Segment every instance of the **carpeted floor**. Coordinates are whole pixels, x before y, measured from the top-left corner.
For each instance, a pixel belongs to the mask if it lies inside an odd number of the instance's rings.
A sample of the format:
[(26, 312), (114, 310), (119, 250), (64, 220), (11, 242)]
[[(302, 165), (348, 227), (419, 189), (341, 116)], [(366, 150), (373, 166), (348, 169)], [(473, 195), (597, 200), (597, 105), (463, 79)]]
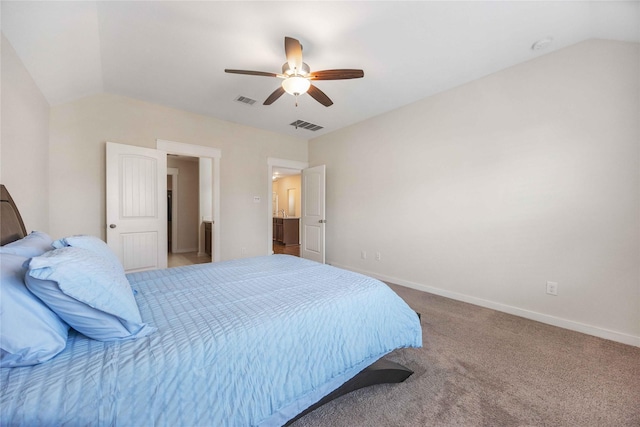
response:
[(293, 427), (377, 426), (553, 426), (640, 426), (640, 348), (601, 339), (396, 285), (390, 285), (414, 309), (422, 314), (424, 348), (397, 350), (386, 357), (412, 369), (415, 373), (402, 384), (380, 385), (357, 391), (333, 401), (293, 423)]

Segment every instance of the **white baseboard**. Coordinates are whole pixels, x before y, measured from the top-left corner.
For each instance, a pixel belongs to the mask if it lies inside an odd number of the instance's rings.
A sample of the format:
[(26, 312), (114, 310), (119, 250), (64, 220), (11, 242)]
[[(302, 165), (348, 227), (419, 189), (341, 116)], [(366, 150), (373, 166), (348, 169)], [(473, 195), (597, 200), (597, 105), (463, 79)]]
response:
[(172, 253), (177, 253), (175, 254), (182, 253), (196, 252), (199, 250), (196, 248), (187, 248), (185, 249), (179, 249), (175, 251), (172, 251)]
[(331, 262), (333, 266), (367, 275), (383, 281), (407, 287), (479, 306), (514, 315), (547, 324), (622, 343), (625, 344), (640, 347), (640, 337), (593, 326), (570, 320), (487, 300), (422, 284), (416, 283), (393, 277), (383, 275), (346, 266)]

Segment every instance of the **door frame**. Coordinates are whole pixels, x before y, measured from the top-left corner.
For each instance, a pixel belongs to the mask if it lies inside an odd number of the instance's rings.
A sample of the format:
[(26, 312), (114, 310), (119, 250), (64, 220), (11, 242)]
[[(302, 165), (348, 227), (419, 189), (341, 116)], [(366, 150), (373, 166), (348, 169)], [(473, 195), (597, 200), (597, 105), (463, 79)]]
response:
[[(156, 149), (172, 154), (196, 157), (203, 159), (211, 159), (212, 163), (212, 188), (211, 201), (213, 206), (211, 208), (213, 225), (212, 230), (212, 249), (213, 251), (212, 262), (218, 262), (221, 260), (220, 229), (220, 160), (222, 156), (221, 150), (216, 148), (172, 141), (156, 139)], [(205, 242), (199, 242), (199, 247), (203, 246)], [(202, 173), (202, 167), (199, 172)]]
[[(269, 157), (267, 159), (267, 182), (268, 190), (267, 194), (269, 195), (266, 205), (267, 225), (267, 254), (272, 255), (273, 253), (273, 200), (272, 196), (273, 188), (273, 168), (277, 167), (293, 169), (298, 169), (301, 171), (309, 167), (309, 163), (305, 162), (285, 159)], [(302, 187), (300, 193), (301, 191), (300, 198), (302, 195)]]
[(179, 172), (178, 168), (171, 168), (167, 167), (167, 175), (171, 176), (172, 186), (172, 236), (171, 253), (177, 253), (178, 229), (177, 225), (178, 223), (178, 213), (177, 204), (173, 202), (174, 198), (176, 201), (178, 197), (178, 178)]

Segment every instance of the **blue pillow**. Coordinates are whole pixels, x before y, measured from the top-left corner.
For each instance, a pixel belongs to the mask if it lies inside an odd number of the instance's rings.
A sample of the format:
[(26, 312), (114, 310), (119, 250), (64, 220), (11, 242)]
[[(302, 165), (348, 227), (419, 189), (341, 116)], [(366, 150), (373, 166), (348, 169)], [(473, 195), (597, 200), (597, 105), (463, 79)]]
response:
[(0, 323), (1, 327), (0, 340), (0, 368), (32, 365), (44, 362), (52, 358), (65, 348), (68, 334), (68, 326), (50, 309), (26, 288), (24, 281), (25, 269), (23, 265), (27, 258), (15, 255), (2, 253), (0, 257), (1, 272), (0, 279)]
[(120, 269), (124, 274), (124, 269), (121, 262), (116, 255), (103, 240), (91, 235), (74, 235), (57, 240), (51, 244), (54, 248), (71, 247), (83, 248), (92, 252), (104, 258)]
[(37, 231), (33, 231), (33, 232), (21, 239), (0, 247), (0, 253), (5, 254), (12, 254), (28, 258), (40, 255), (47, 251), (53, 249), (52, 245), (53, 241), (51, 237), (45, 233)]
[(120, 267), (114, 265), (108, 260), (87, 249), (72, 247), (64, 247), (46, 253), (29, 261), (26, 282), (28, 288), (73, 328), (90, 338), (102, 341), (111, 341), (137, 338), (153, 333), (156, 329), (142, 322), (139, 310), (129, 283)]

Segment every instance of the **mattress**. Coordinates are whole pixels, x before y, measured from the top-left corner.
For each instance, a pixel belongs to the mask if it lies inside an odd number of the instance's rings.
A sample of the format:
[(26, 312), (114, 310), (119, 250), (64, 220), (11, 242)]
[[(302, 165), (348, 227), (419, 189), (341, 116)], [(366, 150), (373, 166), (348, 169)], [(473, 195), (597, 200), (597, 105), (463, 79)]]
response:
[(397, 348), (421, 346), (421, 331), (417, 315), (387, 285), (363, 275), (287, 255), (270, 256), (127, 274), (144, 321), (159, 329), (153, 335), (131, 341), (99, 343), (72, 331), (65, 350), (49, 362), (34, 366), (0, 369), (0, 419), (3, 425), (62, 426), (66, 425), (245, 426), (270, 426), (283, 424), (384, 355)]

